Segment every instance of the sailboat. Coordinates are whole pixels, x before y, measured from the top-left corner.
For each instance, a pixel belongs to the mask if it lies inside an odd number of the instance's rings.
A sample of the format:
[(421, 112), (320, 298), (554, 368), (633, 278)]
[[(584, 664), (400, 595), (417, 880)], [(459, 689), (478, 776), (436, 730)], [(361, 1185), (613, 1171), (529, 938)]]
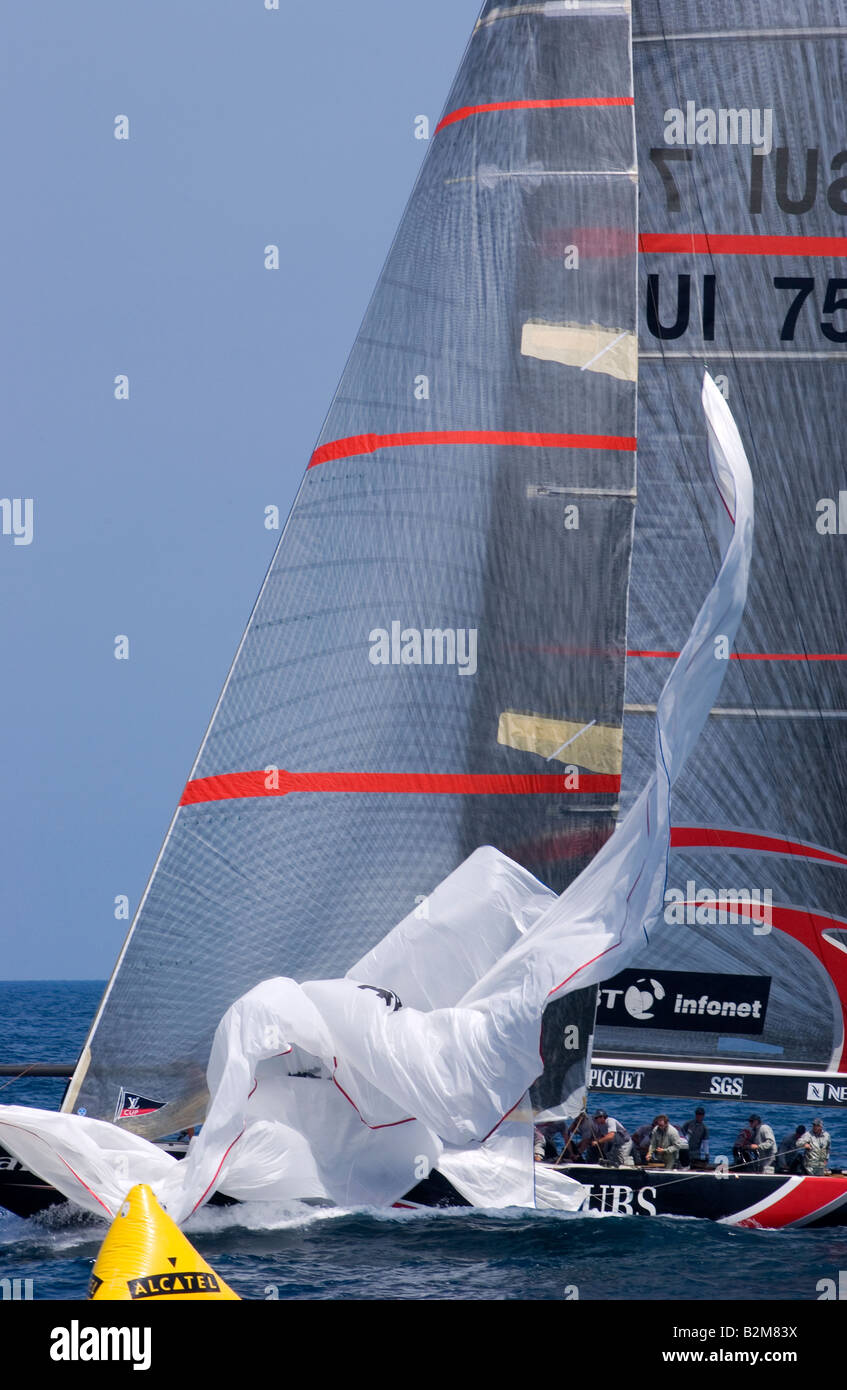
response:
[[(698, 396), (706, 364), (739, 417), (763, 501), (750, 600), (737, 645), (728, 644), (722, 695), (677, 787), (663, 914), (624, 976), (554, 1000), (543, 1018), (544, 1071), (531, 1092), (536, 1114), (551, 1120), (580, 1108), (586, 1088), (846, 1104), (843, 855), (844, 806), (833, 736), (845, 714), (825, 605), (807, 605), (843, 577), (835, 470), (838, 411), (821, 403), (846, 335), (836, 262), (846, 249), (835, 117), (810, 93), (808, 119), (790, 122), (775, 93), (800, 100), (807, 64), (833, 92), (845, 37), (837, 25), (801, 28), (776, 0), (766, 27), (743, 28), (736, 7), (584, 0), (497, 4), (486, 2), (183, 794), (61, 1107), (155, 1141), (207, 1118), (206, 1066), (216, 1025), (233, 1000), (274, 975), (312, 981), (343, 976), (409, 915), (425, 927), (433, 890), (487, 844), (560, 895), (593, 862), (649, 780), (658, 694), (721, 564)], [(699, 1214), (775, 1223), (781, 1180), (745, 1174), (739, 1182), (675, 1181)], [(841, 1219), (847, 1179), (791, 1179), (796, 1220)], [(675, 1208), (620, 1198), (619, 1211)], [(755, 1003), (737, 991), (766, 980)]]

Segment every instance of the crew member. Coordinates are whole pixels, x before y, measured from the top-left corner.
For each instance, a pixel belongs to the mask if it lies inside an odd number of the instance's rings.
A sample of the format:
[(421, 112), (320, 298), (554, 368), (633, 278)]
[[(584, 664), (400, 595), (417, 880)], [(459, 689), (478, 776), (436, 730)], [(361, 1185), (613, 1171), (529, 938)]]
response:
[(780, 1141), (775, 1162), (776, 1172), (784, 1174), (803, 1174), (806, 1170), (805, 1162), (806, 1158), (805, 1150), (800, 1150), (800, 1138), (806, 1131), (805, 1124), (800, 1124)]
[(592, 1125), (584, 1111), (567, 1124), (564, 1136), (564, 1146), (558, 1160), (559, 1163), (585, 1161), (583, 1157), (583, 1149), (589, 1143), (592, 1136)]
[(754, 1156), (750, 1148), (750, 1144), (752, 1140), (752, 1131), (749, 1125), (740, 1130), (733, 1145), (733, 1156), (734, 1166), (743, 1167), (748, 1167), (753, 1161)]
[(633, 1157), (636, 1164), (643, 1165), (646, 1161), (650, 1138), (658, 1120), (654, 1118), (650, 1123), (643, 1124), (632, 1134), (633, 1150)]
[(648, 1163), (663, 1163), (664, 1168), (673, 1168), (678, 1167), (680, 1151), (683, 1146), (681, 1136), (678, 1130), (670, 1123), (667, 1115), (659, 1115), (651, 1135), (647, 1158)]
[(580, 1144), (580, 1154), (589, 1148), (591, 1156), (601, 1157), (613, 1166), (634, 1166), (632, 1155), (632, 1140), (628, 1132), (622, 1124), (599, 1109), (594, 1115), (591, 1129)]
[(759, 1115), (751, 1115), (748, 1120), (751, 1130), (751, 1139), (749, 1147), (754, 1156), (755, 1161), (750, 1170), (768, 1174), (773, 1174), (775, 1170), (774, 1165), (777, 1149), (777, 1145), (772, 1128), (763, 1122)]
[(694, 1119), (686, 1121), (683, 1125), (681, 1131), (682, 1137), (687, 1138), (691, 1165), (695, 1167), (705, 1167), (709, 1160), (709, 1131), (705, 1123), (705, 1109), (701, 1106), (697, 1106)]
[(830, 1133), (824, 1130), (822, 1119), (814, 1119), (811, 1132), (807, 1131), (802, 1134), (798, 1141), (798, 1146), (805, 1157), (805, 1172), (814, 1175), (825, 1175), (829, 1172), (828, 1163), (831, 1144)]

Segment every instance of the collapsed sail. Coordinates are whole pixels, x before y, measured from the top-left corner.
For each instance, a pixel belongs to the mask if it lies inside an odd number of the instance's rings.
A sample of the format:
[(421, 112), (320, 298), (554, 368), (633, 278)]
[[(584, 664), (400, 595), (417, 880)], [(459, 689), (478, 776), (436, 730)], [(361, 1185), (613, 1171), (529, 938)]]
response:
[[(478, 850), (436, 889), (426, 926), (407, 917), (344, 979), (305, 982), (277, 978), (260, 983), (227, 1011), (216, 1033), (207, 1071), (212, 1100), (202, 1129), (182, 1164), (169, 1159), (147, 1140), (84, 1117), (0, 1106), (0, 1140), (24, 1161), (78, 1201), (115, 1211), (128, 1183), (158, 1179), (156, 1193), (175, 1220), (183, 1221), (218, 1187), (236, 1197), (324, 1196), (340, 1202), (393, 1202), (437, 1164), (474, 1203), (500, 1205), (505, 1199), (533, 1205), (531, 1116), (525, 1094), (537, 1071), (542, 1012), (549, 1002), (605, 978), (612, 958), (624, 966), (659, 914), (669, 845), (671, 789), (691, 754), (724, 678), (725, 664), (714, 655), (719, 636), (735, 637), (745, 602), (753, 536), (753, 488), (746, 457), (730, 413), (709, 377), (704, 392), (715, 493), (722, 508), (722, 563), (657, 703), (653, 771), (617, 832), (559, 898), (492, 847)], [(556, 1204), (576, 1208), (585, 1194), (572, 1182)], [(485, 1145), (499, 1131), (495, 1152)]]
[(124, 1091), (166, 1102), (153, 1114), (121, 1122), (153, 1137), (201, 1119), (206, 1101), (204, 1070), (215, 1026), (230, 1002), (264, 978), (282, 974), (299, 980), (340, 976), (480, 844), (491, 843), (561, 892), (613, 829), (620, 782), (627, 587), (635, 490), (635, 328), (636, 188), (628, 5), (491, 4), (483, 9), (207, 733), (66, 1098), (65, 1109), (112, 1120)]
[[(739, 5), (736, 0), (642, 0), (633, 8), (636, 115), (641, 177), (639, 503), (633, 555), (625, 723), (624, 804), (636, 794), (652, 755), (652, 709), (702, 583), (715, 569), (715, 544), (687, 424), (703, 363), (716, 375), (747, 439), (763, 499), (748, 607), (717, 707), (676, 792), (665, 918), (626, 976), (606, 982), (617, 993), (600, 997), (596, 1049), (618, 1066), (598, 1068), (594, 1084), (642, 1086), (631, 1066), (669, 1057), (690, 1067), (649, 1073), (662, 1094), (742, 1094), (764, 1099), (845, 1103), (847, 1088), (837, 1077), (816, 1080), (814, 1070), (846, 1071), (847, 971), (847, 663), (840, 615), (847, 586), (847, 495), (843, 491), (844, 375), (847, 370), (847, 152), (843, 119), (847, 5), (774, 0)], [(741, 1063), (785, 1073), (769, 1078), (740, 1071)]]

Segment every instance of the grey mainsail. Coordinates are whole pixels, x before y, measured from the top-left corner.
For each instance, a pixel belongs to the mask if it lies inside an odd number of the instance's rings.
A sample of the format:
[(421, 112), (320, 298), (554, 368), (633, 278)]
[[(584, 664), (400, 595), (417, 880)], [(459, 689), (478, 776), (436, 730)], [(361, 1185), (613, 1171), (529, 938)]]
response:
[[(847, 517), (843, 503), (844, 384), (847, 380), (847, 135), (843, 119), (847, 48), (847, 4), (809, 0), (640, 0), (633, 10), (636, 114), (641, 179), (639, 491), (629, 622), (623, 805), (635, 794), (652, 756), (652, 707), (700, 592), (714, 573), (716, 550), (698, 476), (700, 443), (690, 429), (703, 364), (719, 379), (748, 444), (757, 485), (757, 546), (746, 614), (717, 708), (675, 792), (673, 850), (669, 864), (666, 921), (644, 950), (611, 1009), (601, 997), (597, 1049), (603, 1057), (709, 1059), (712, 1072), (745, 1062), (766, 1068), (847, 1070), (847, 797), (847, 661), (839, 612), (847, 584)], [(652, 1073), (666, 1093), (705, 1094), (711, 1082), (704, 1076)], [(847, 1101), (847, 1087), (805, 1084), (790, 1091), (787, 1074), (782, 1098)], [(655, 997), (683, 956), (690, 975), (656, 1006), (638, 1003)], [(744, 1034), (734, 1010), (755, 995), (761, 1007)], [(762, 1094), (763, 1079), (749, 1079), (743, 1094)], [(635, 984), (631, 1011), (624, 1008), (625, 991)]]
[(232, 1000), (269, 975), (306, 979), (341, 975), (479, 844), (492, 842), (561, 892), (613, 830), (620, 784), (627, 600), (635, 489), (637, 211), (629, 9), (627, 3), (485, 4), (234, 662), (63, 1106), (111, 1120), (127, 1087), (166, 1102), (158, 1112), (122, 1122), (152, 1138), (203, 1117), (205, 1067), (214, 1026)]

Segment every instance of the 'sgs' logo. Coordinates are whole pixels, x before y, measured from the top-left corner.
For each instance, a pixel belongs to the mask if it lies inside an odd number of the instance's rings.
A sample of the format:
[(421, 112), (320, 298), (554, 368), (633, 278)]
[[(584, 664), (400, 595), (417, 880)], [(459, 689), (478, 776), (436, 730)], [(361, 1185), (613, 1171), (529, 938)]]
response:
[(710, 1083), (710, 1091), (711, 1095), (732, 1096), (743, 1097), (744, 1078), (740, 1076), (712, 1076)]

